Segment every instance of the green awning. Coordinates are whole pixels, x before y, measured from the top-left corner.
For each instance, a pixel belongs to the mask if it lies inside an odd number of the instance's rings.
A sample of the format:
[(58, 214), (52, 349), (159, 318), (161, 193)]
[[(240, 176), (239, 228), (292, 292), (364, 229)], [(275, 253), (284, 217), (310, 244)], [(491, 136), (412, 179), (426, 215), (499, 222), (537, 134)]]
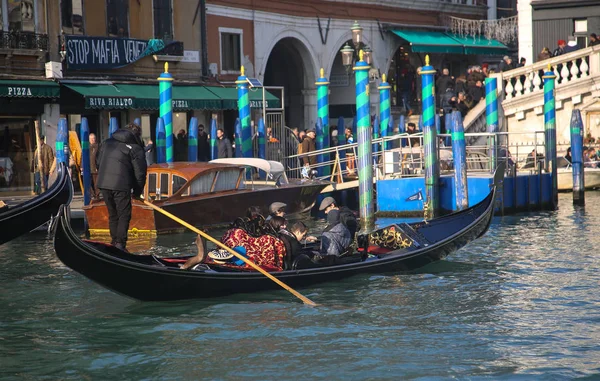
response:
[(420, 31), (392, 30), (393, 33), (410, 43), (412, 52), (419, 53), (444, 53), (467, 54), (492, 55), (503, 55), (507, 53), (508, 49), (505, 45), (494, 39), (490, 40), (483, 38), (463, 37), (453, 34), (431, 31)]
[(0, 80), (0, 97), (21, 98), (58, 98), (60, 95), (60, 88), (58, 84), (52, 81), (34, 80)]
[(449, 34), (450, 37), (457, 41), (464, 46), (464, 54), (494, 55), (505, 55), (508, 51), (508, 47), (498, 41), (493, 39), (489, 40), (485, 38), (462, 37), (454, 34)]
[[(223, 101), (222, 109), (238, 109), (237, 100), (237, 89), (233, 87), (206, 87)], [(262, 108), (262, 101), (263, 99), (262, 88), (255, 89), (257, 90), (250, 89), (249, 94), (250, 106), (253, 108)], [(266, 108), (281, 108), (281, 103), (278, 97), (267, 91), (265, 91)]]
[(442, 32), (428, 31), (418, 31), (396, 30), (392, 30), (393, 33), (410, 43), (412, 52), (417, 53), (448, 53), (463, 54), (464, 52), (463, 45), (454, 39)]
[[(82, 95), (85, 99), (85, 109), (128, 109), (159, 110), (159, 94), (158, 85), (116, 84), (65, 84), (66, 87)], [(221, 109), (222, 105), (221, 99), (211, 92), (202, 86), (173, 86), (173, 109), (176, 111), (181, 111), (207, 109), (214, 110)]]

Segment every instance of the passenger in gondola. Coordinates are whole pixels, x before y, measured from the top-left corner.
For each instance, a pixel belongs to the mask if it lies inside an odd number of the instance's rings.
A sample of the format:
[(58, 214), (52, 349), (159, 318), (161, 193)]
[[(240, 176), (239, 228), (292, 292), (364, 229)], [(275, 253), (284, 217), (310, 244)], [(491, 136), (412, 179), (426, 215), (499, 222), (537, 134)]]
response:
[(569, 164), (573, 163), (572, 162), (571, 147), (568, 147), (566, 154), (564, 157), (567, 161), (568, 159)]
[(336, 209), (328, 211), (327, 216), (327, 220), (328, 224), (321, 237), (320, 255), (330, 255), (339, 256), (346, 252), (352, 241), (351, 234), (347, 227), (340, 221), (340, 211)]
[(343, 206), (339, 207), (333, 197), (327, 197), (322, 200), (318, 210), (323, 211), (327, 216), (330, 211), (335, 210), (339, 211), (340, 215), (340, 220), (349, 231), (352, 239), (354, 237), (358, 229), (358, 223), (355, 215), (353, 211), (347, 207)]
[(273, 216), (268, 222), (268, 226), (272, 229), (273, 233), (278, 234), (282, 229), (286, 229), (287, 225), (287, 221), (284, 217), (278, 216)]
[(280, 229), (279, 234), (280, 240), (284, 243), (286, 251), (284, 262), (285, 265), (284, 269), (288, 270), (293, 268), (294, 261), (306, 251), (302, 246), (301, 241), (307, 237), (308, 233), (307, 227), (302, 221), (297, 221), (290, 226), (289, 230), (286, 228)]
[(275, 216), (284, 217), (286, 213), (285, 212), (285, 208), (288, 206), (284, 203), (280, 202), (273, 202), (269, 207), (269, 214), (266, 219), (268, 223), (270, 219)]

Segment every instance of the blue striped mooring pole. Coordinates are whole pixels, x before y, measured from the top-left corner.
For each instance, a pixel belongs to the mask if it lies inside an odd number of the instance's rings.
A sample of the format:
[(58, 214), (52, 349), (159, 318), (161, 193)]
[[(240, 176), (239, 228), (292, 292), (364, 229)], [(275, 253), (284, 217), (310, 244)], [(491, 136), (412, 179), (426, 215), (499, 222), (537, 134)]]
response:
[(236, 118), (236, 120), (234, 126), (235, 140), (234, 138), (235, 146), (235, 151), (234, 153), (235, 157), (239, 158), (240, 157), (244, 157), (243, 154), (242, 147), (243, 149), (243, 137), (242, 139), (243, 131), (243, 127), (241, 123), (239, 118)]
[(211, 120), (210, 129), (210, 156), (211, 160), (214, 160), (218, 158), (217, 132), (217, 126), (216, 119), (212, 118)]
[[(319, 117), (317, 117), (317, 121), (315, 124), (315, 130), (316, 134), (315, 145), (316, 150), (320, 150), (324, 149), (324, 128), (322, 119)], [(325, 154), (317, 154), (317, 163), (320, 165), (325, 162)], [(323, 167), (319, 166), (317, 169), (318, 176), (323, 176)]]
[(81, 164), (83, 176), (83, 189), (84, 205), (89, 205), (91, 198), (91, 166), (90, 162), (89, 139), (89, 126), (88, 121), (86, 117), (82, 117), (81, 120), (80, 127), (81, 145), (82, 151)]
[(558, 209), (558, 188), (557, 169), (556, 165), (557, 161), (556, 121), (555, 98), (555, 76), (549, 63), (548, 70), (543, 76), (544, 84), (544, 115), (545, 137), (545, 166), (546, 172), (550, 172), (552, 177), (551, 184), (552, 184), (551, 197), (552, 209)]
[(435, 125), (435, 114), (434, 79), (435, 69), (429, 65), (429, 56), (427, 55), (425, 59), (426, 64), (422, 69), (420, 73), (422, 76), (422, 99), (423, 109), (422, 116), (425, 163), (425, 177), (426, 199), (425, 218), (429, 219), (434, 218), (438, 215), (439, 203), (439, 160), (437, 148), (437, 135)]
[(163, 118), (159, 117), (156, 123), (156, 159), (157, 157), (156, 164), (166, 163), (166, 135), (164, 122)]
[[(386, 74), (382, 74), (382, 81), (378, 87), (379, 91), (380, 109), (380, 136), (384, 138), (392, 135), (392, 126), (391, 111), (390, 92), (391, 86), (386, 80)], [(386, 150), (390, 149), (390, 142), (386, 142), (382, 144), (382, 148)]]
[(497, 87), (497, 78), (486, 78), (485, 81), (486, 107), (486, 116), (487, 132), (495, 135), (492, 137), (488, 138), (489, 151), (488, 155), (491, 161), (491, 171), (494, 172), (497, 166), (497, 153), (496, 147), (498, 144), (496, 137), (498, 132), (498, 110)]
[(168, 71), (168, 63), (165, 63), (164, 67), (164, 71), (157, 80), (159, 81), (159, 116), (163, 119), (165, 131), (166, 162), (167, 163), (174, 163), (174, 150), (173, 127), (172, 92), (172, 85), (173, 77)]
[(572, 174), (573, 178), (573, 205), (585, 205), (585, 185), (583, 159), (583, 144), (584, 128), (581, 116), (581, 113), (579, 109), (573, 109), (570, 124), (571, 146)]
[(250, 121), (249, 85), (248, 84), (244, 66), (241, 66), (241, 74), (236, 81), (238, 101), (238, 108), (240, 128), (238, 134), (238, 129), (235, 129), (236, 139), (236, 157), (253, 157), (252, 150), (252, 135)]
[(259, 158), (264, 159), (266, 159), (266, 139), (265, 134), (266, 132), (263, 118), (260, 118), (258, 124), (257, 132), (258, 136), (258, 154)]
[(188, 156), (187, 160), (190, 162), (198, 162), (198, 120), (196, 117), (192, 117), (189, 124), (188, 131)]
[(461, 112), (455, 111), (451, 115), (451, 124), (446, 125), (447, 132), (451, 131), (452, 143), (452, 149), (454, 168), (454, 183), (456, 206), (456, 210), (463, 210), (469, 207), (468, 195), (467, 176), (466, 149), (466, 145), (464, 135), (464, 129)]
[(109, 139), (119, 128), (118, 119), (115, 117), (111, 117), (109, 121)]
[(55, 146), (56, 158), (57, 164), (61, 162), (67, 164), (68, 160), (69, 139), (68, 134), (67, 120), (64, 118), (60, 118), (58, 124), (57, 129), (57, 133)]
[[(315, 83), (317, 90), (317, 118), (320, 119), (322, 124), (321, 149), (325, 149), (330, 147), (329, 102), (329, 85), (330, 83), (324, 75), (324, 69), (320, 68), (320, 76)], [(326, 176), (330, 174), (330, 166), (324, 166), (319, 168), (319, 175)], [(329, 154), (322, 154), (317, 157), (319, 164), (329, 160)], [(319, 134), (317, 131), (317, 144), (319, 141)], [(317, 151), (320, 147), (316, 147)]]
[(358, 149), (358, 158), (359, 196), (359, 205), (361, 221), (361, 227), (360, 231), (363, 235), (369, 232), (374, 228), (373, 182), (372, 149), (372, 138), (370, 122), (370, 114), (369, 83), (368, 74), (370, 67), (363, 59), (364, 54), (362, 50), (359, 53), (359, 60), (353, 68), (355, 72), (356, 96), (356, 114)]
[[(338, 145), (341, 146), (347, 144), (345, 134), (345, 121), (344, 119), (341, 115), (338, 119), (337, 129), (338, 133)], [(346, 157), (346, 153), (345, 150), (338, 150), (337, 152), (340, 165), (340, 169), (341, 171), (345, 170), (343, 162), (344, 162)]]

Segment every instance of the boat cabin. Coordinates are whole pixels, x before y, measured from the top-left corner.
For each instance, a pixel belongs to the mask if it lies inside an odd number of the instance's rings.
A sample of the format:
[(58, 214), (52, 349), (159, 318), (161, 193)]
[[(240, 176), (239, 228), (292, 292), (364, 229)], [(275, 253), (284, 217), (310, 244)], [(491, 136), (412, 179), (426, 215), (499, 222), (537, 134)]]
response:
[(160, 201), (169, 198), (174, 198), (194, 196), (225, 191), (235, 191), (245, 189), (245, 184), (243, 181), (245, 171), (243, 167), (233, 166), (235, 165), (185, 162), (179, 162), (170, 164), (156, 164), (148, 167), (144, 197), (148, 199)]

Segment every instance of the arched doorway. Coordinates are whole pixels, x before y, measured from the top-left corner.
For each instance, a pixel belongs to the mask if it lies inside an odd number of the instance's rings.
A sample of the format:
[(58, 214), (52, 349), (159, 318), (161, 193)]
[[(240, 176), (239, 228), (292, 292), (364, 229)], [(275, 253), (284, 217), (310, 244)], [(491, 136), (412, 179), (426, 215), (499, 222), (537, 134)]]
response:
[(285, 125), (291, 128), (296, 127), (300, 129), (306, 129), (311, 120), (307, 120), (305, 109), (306, 103), (304, 90), (315, 89), (314, 82), (316, 79), (316, 72), (308, 49), (301, 41), (293, 37), (285, 37), (276, 43), (269, 55), (264, 76), (264, 82), (265, 86), (284, 86), (285, 98), (283, 102), (285, 106)]

